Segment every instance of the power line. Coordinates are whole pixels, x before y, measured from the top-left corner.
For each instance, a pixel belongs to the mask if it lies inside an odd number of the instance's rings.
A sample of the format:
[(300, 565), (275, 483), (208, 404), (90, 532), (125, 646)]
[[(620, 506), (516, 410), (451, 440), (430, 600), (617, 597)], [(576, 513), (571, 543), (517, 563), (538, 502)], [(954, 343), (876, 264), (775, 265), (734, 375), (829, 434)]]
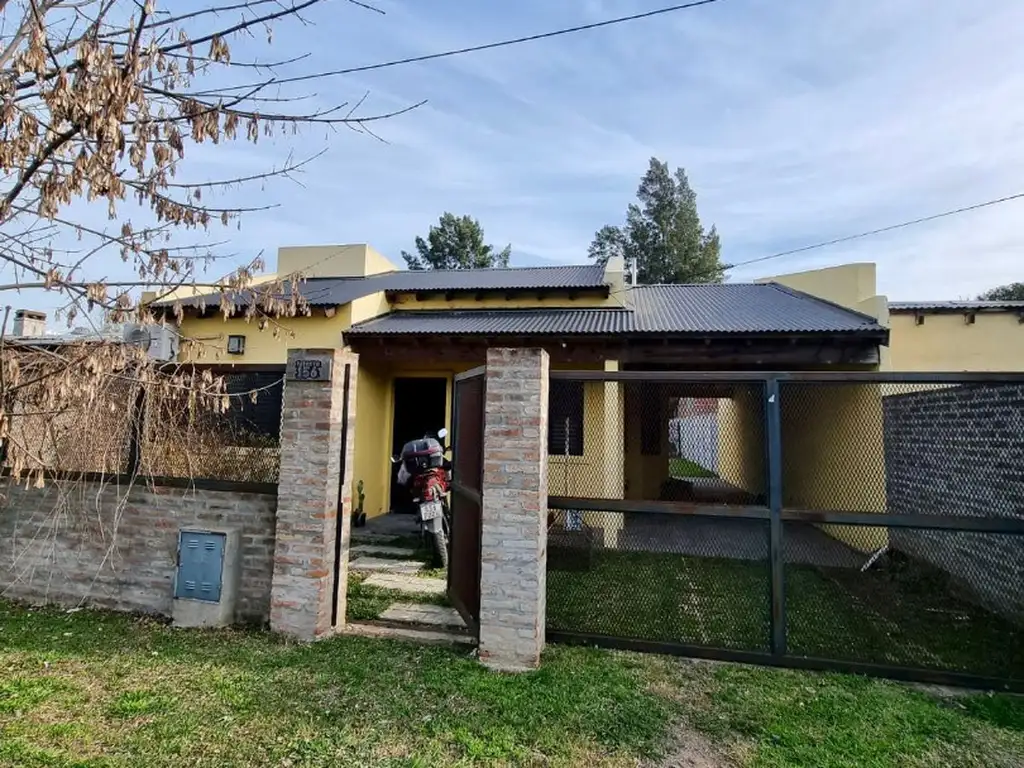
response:
[(489, 43), (418, 56), (410, 57), (378, 63), (319, 73), (273, 80), (275, 85), (376, 70), (498, 48), (576, 33), (658, 16), (719, 2), (721, 0), (696, 0), (649, 11), (566, 28)]
[(1024, 198), (1024, 192), (956, 209), (855, 234), (751, 259), (726, 266), (725, 269), (731, 269), (778, 258), (855, 240), (924, 223), (935, 220), (996, 205)]

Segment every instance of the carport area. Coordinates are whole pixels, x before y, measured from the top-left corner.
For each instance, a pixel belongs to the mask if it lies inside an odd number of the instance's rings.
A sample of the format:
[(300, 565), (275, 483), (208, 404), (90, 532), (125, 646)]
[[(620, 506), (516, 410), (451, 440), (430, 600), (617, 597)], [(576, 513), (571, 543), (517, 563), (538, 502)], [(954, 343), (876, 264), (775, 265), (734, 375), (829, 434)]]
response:
[[(843, 669), (888, 676), (996, 687), (1024, 685), (1024, 589), (1021, 585), (1024, 524), (1013, 490), (1018, 470), (1001, 457), (1024, 455), (1024, 377), (1010, 375), (785, 372), (552, 372), (553, 391), (571, 392), (576, 381), (605, 397), (601, 409), (585, 398), (582, 456), (549, 456), (553, 473), (567, 467), (569, 493), (548, 498), (547, 640), (768, 663)], [(608, 460), (615, 423), (621, 425), (620, 463)], [(598, 482), (605, 472), (621, 473), (622, 496), (606, 492), (614, 483)]]
[[(673, 553), (677, 555), (767, 562), (769, 557), (769, 541), (763, 526), (752, 526), (749, 520), (699, 516), (627, 514), (615, 549), (630, 552)], [(788, 527), (784, 545), (784, 555), (787, 562), (836, 568), (860, 568), (867, 560), (863, 554), (811, 524), (795, 523)]]

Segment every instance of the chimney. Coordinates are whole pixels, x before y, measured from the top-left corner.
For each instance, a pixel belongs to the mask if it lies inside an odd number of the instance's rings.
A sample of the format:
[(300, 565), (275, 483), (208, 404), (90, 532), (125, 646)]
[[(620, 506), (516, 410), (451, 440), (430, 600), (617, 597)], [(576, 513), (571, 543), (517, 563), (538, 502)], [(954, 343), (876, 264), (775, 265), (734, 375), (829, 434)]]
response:
[(12, 331), (12, 335), (16, 337), (36, 337), (45, 335), (46, 329), (46, 313), (37, 311), (23, 309), (15, 310)]
[(609, 289), (609, 303), (621, 306), (625, 306), (625, 294), (627, 286), (625, 280), (625, 266), (623, 257), (616, 255), (609, 258), (606, 262), (604, 280)]

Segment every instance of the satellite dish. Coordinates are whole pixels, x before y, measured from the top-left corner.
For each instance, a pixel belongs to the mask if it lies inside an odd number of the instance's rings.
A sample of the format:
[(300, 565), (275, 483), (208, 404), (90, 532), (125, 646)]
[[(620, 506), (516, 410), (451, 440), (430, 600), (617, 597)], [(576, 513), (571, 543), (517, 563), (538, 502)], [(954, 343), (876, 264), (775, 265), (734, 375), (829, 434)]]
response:
[(152, 342), (152, 336), (149, 330), (143, 327), (138, 327), (133, 329), (127, 334), (126, 341), (129, 345), (148, 350)]

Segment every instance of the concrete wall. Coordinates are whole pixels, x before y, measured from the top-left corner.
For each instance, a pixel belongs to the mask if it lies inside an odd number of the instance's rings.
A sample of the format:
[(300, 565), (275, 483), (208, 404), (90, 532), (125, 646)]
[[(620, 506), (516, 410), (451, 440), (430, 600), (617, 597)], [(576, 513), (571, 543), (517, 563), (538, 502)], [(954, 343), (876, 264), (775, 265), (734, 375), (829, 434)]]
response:
[(219, 491), (134, 487), (131, 491), (108, 484), (91, 483), (49, 484), (41, 490), (5, 485), (0, 506), (0, 596), (72, 606), (83, 603), (112, 609), (171, 615), (178, 530), (183, 526), (237, 526), (241, 528), (242, 566), (239, 602), (236, 617), (240, 621), (265, 621), (269, 615), (274, 549), (276, 496)]
[[(983, 386), (941, 388), (885, 398), (886, 479), (890, 513), (1024, 517), (1024, 386)], [(1024, 536), (893, 529), (890, 534), (890, 546), (947, 572), (982, 603), (1007, 616), (1024, 621)]]
[(963, 314), (927, 313), (923, 315), (923, 324), (917, 326), (914, 312), (895, 311), (890, 314), (890, 345), (892, 370), (905, 372), (918, 371), (931, 372), (984, 371), (1024, 371), (1024, 327), (1014, 312), (977, 312), (973, 325), (966, 322)]

